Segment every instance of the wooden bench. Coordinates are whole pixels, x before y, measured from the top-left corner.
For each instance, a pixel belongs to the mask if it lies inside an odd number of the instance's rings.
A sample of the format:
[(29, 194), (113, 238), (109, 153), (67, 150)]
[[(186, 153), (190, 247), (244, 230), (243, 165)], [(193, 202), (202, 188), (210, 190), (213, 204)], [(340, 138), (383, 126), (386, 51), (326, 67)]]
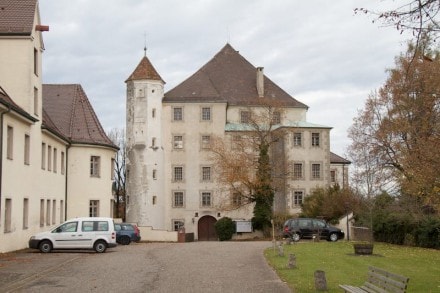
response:
[(407, 285), (409, 278), (403, 276), (388, 272), (382, 269), (370, 266), (369, 268), (367, 281), (363, 285), (359, 287), (348, 285), (340, 285), (338, 286), (346, 291), (344, 292), (360, 293), (371, 292), (378, 293), (376, 292), (385, 293), (390, 292), (395, 293), (402, 292), (406, 292)]

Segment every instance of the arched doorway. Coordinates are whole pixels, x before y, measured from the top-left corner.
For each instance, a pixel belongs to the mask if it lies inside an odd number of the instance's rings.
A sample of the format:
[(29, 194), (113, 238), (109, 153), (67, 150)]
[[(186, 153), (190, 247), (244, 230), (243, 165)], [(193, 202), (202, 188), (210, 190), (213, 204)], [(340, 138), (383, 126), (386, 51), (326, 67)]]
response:
[(217, 221), (214, 217), (210, 216), (202, 216), (198, 222), (198, 240), (201, 241), (217, 241), (218, 237), (216, 233), (214, 225)]

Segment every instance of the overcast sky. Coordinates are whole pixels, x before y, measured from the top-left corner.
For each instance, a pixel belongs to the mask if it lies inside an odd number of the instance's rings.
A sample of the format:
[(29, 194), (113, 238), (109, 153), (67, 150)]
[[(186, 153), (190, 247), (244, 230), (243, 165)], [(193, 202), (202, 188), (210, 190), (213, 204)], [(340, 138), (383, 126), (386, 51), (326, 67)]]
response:
[(50, 32), (44, 32), (43, 83), (78, 83), (82, 85), (105, 130), (125, 127), (125, 81), (143, 57), (145, 40), (148, 57), (166, 83), (165, 92), (179, 84), (211, 59), (228, 42), (254, 66), (262, 66), (266, 75), (293, 97), (309, 106), (307, 118), (309, 122), (333, 127), (331, 134), (331, 150), (343, 156), (350, 142), (346, 132), (369, 94), (385, 82), (387, 76), (386, 69), (393, 67), (395, 56), (406, 50), (406, 42), (410, 35), (400, 35), (395, 28), (386, 28), (372, 22), (372, 17), (354, 14), (353, 8), (362, 7), (380, 10), (385, 6), (391, 7), (402, 1), (364, 0), (314, 0), (308, 1), (292, 0), (69, 0), (40, 0), (41, 23), (50, 26)]

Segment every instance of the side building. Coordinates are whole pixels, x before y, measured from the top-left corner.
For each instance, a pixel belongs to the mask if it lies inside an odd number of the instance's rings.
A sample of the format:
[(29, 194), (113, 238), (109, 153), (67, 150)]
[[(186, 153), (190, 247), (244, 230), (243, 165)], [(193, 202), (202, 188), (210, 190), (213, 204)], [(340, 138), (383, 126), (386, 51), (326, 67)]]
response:
[(42, 57), (44, 50), (42, 33), (49, 30), (49, 26), (41, 25), (37, 0), (24, 1), (0, 0), (0, 169), (0, 253), (26, 248), (29, 237), (38, 232), (47, 230), (69, 218), (81, 216), (112, 216), (113, 212), (112, 178), (113, 161), (117, 148), (106, 135), (88, 99), (80, 85), (42, 85)]
[(220, 138), (229, 144), (231, 153), (238, 141), (249, 134), (250, 119), (253, 114), (263, 111), (267, 105), (274, 105), (281, 110), (274, 113), (274, 130), (282, 137), (272, 146), (271, 157), (273, 169), (284, 175), (276, 179), (277, 189), (274, 205), (275, 211), (294, 214), (299, 213), (302, 201), (314, 188), (329, 186), (332, 182), (332, 171), (341, 172), (331, 161), (330, 142), (330, 127), (311, 123), (305, 118), (309, 107), (296, 100), (264, 75), (263, 68), (253, 66), (230, 45), (226, 44), (212, 59), (179, 85), (164, 94), (164, 81), (145, 55), (127, 82), (127, 195), (129, 199), (127, 207), (127, 219), (142, 226), (151, 226), (156, 229), (177, 230), (183, 226), (199, 240), (216, 240), (214, 225), (220, 217), (227, 216), (237, 220), (250, 220), (253, 216), (253, 207), (249, 205), (236, 209), (222, 209), (226, 201), (231, 205), (240, 200), (232, 190), (217, 182), (211, 148), (214, 138)]

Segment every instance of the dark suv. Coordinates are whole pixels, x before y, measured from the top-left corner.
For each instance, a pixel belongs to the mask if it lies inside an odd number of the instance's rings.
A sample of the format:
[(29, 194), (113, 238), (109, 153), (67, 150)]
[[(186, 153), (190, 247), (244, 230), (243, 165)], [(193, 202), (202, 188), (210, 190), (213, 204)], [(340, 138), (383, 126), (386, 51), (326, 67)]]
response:
[(328, 225), (325, 221), (320, 219), (306, 218), (293, 218), (295, 219), (290, 219), (285, 222), (283, 228), (283, 236), (286, 238), (290, 238), (294, 241), (298, 241), (302, 238), (311, 238), (318, 236), (323, 239), (330, 241), (336, 241), (344, 238), (344, 231), (335, 227)]
[(130, 244), (131, 241), (137, 242), (141, 240), (140, 231), (138, 227), (134, 224), (126, 223), (115, 223), (114, 225), (116, 233), (116, 242), (122, 244), (122, 245), (126, 245)]

